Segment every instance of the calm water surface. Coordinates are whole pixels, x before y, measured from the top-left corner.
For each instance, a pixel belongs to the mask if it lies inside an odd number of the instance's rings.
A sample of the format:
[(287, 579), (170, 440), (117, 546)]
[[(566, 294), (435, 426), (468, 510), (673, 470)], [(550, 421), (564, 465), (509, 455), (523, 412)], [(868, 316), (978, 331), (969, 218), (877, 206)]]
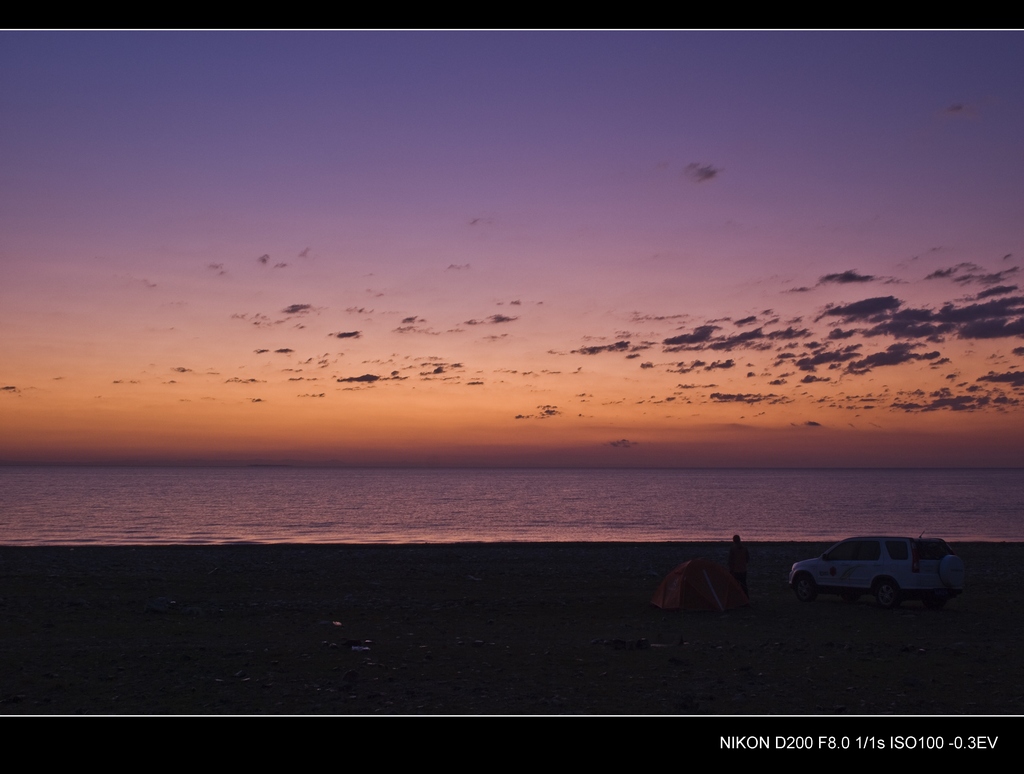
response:
[(953, 540), (1024, 541), (1024, 470), (418, 470), (263, 468), (94, 468), (0, 467), (0, 543), (10, 545), (286, 543), (391, 543), (492, 541), (639, 541), (722, 540), (739, 531), (746, 540), (832, 540), (856, 534), (932, 535)]

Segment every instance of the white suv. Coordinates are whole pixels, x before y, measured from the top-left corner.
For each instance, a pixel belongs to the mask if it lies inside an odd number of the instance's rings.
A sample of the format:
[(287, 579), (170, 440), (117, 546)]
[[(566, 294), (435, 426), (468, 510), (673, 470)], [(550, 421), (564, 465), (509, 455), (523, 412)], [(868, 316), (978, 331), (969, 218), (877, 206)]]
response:
[(894, 608), (907, 599), (920, 599), (929, 608), (941, 608), (947, 600), (961, 593), (964, 586), (965, 571), (963, 562), (943, 540), (896, 537), (856, 537), (837, 543), (819, 557), (792, 564), (788, 583), (801, 601), (813, 601), (819, 593), (839, 594), (846, 601), (854, 601), (864, 594), (872, 594), (883, 608)]

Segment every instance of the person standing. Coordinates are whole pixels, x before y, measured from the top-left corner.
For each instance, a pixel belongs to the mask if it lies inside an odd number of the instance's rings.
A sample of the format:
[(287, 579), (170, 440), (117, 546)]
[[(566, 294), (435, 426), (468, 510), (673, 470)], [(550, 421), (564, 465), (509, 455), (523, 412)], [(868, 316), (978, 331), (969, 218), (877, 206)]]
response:
[(749, 593), (747, 585), (747, 573), (749, 558), (749, 551), (741, 541), (739, 534), (733, 536), (733, 542), (729, 552), (728, 567), (731, 574), (737, 581), (740, 585), (745, 595), (749, 598)]

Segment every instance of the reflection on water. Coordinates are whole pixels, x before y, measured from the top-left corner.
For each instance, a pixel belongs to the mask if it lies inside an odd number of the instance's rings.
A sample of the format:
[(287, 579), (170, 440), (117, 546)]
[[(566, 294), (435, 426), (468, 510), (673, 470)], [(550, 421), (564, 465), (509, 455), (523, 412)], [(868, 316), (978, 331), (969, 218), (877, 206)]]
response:
[(747, 540), (831, 540), (855, 534), (933, 535), (951, 540), (1024, 540), (1024, 470), (439, 470), (254, 468), (74, 468), (0, 467), (0, 544), (158, 544), (247, 542), (390, 543), (488, 541), (629, 541), (726, 540), (737, 531)]

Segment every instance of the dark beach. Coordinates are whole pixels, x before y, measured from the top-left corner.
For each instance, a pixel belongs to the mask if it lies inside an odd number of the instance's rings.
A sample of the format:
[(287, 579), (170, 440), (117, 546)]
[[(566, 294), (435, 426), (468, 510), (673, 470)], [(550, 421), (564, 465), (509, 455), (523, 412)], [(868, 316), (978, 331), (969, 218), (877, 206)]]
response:
[(827, 544), (752, 543), (749, 579), (753, 606), (724, 613), (667, 613), (648, 604), (663, 575), (684, 560), (701, 556), (724, 563), (728, 543), (359, 545), (250, 545), (145, 547), (0, 547), (0, 660), (0, 711), (10, 714), (863, 714), (1020, 714), (1024, 709), (1024, 658), (1021, 654), (1024, 543), (955, 543), (967, 566), (967, 590), (938, 612), (908, 601), (895, 611), (883, 611), (869, 597), (851, 605), (831, 596), (800, 604), (785, 583), (790, 563), (819, 554)]

